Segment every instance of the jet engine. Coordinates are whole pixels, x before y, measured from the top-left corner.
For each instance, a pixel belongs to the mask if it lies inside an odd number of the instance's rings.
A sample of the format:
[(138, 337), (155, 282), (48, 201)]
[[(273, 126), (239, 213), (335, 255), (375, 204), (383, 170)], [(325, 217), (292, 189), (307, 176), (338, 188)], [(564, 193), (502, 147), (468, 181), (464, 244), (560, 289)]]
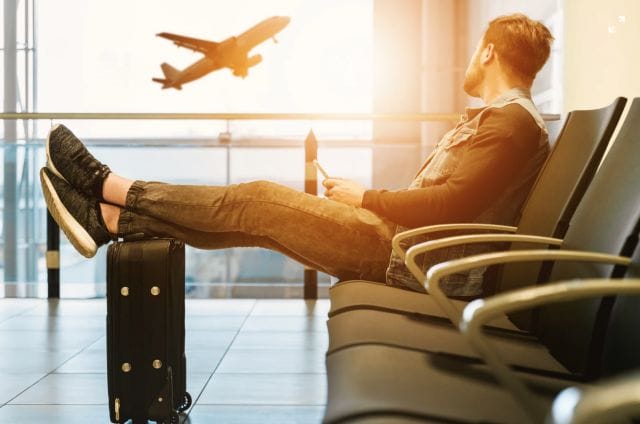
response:
[(258, 64), (262, 61), (262, 56), (259, 54), (252, 56), (247, 59), (247, 68), (252, 67)]
[(260, 54), (249, 57), (242, 66), (240, 66), (233, 68), (233, 75), (239, 77), (245, 78), (248, 74), (248, 68), (252, 67), (258, 64), (262, 61), (262, 57)]
[(239, 77), (245, 78), (248, 74), (248, 68), (246, 67), (238, 67), (233, 69), (233, 75)]

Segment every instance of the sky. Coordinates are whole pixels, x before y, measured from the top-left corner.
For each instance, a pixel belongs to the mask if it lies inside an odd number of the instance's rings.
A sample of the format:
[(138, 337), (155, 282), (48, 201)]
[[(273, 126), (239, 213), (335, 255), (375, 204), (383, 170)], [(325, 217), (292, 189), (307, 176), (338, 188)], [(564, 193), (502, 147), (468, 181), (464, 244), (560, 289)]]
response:
[[(371, 112), (372, 4), (370, 0), (341, 1), (337, 0), (237, 0), (233, 1), (189, 0), (180, 2), (161, 0), (112, 1), (59, 0), (37, 2), (38, 13), (39, 109), (44, 111), (181, 112)], [(221, 70), (184, 86), (182, 91), (164, 90), (150, 78), (163, 76), (159, 66), (164, 61), (181, 70), (203, 56), (155, 36), (159, 32), (170, 32), (213, 41), (220, 41), (244, 31), (264, 19), (275, 15), (291, 16), (291, 23), (277, 37), (278, 43), (267, 41), (252, 51), (263, 55), (263, 62), (251, 70), (245, 80), (232, 76), (229, 70)]]

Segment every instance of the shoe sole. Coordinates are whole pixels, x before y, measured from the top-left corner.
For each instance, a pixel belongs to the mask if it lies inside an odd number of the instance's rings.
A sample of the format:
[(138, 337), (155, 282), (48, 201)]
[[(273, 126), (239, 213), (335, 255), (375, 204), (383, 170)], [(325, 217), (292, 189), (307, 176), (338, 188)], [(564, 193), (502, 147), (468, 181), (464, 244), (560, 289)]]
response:
[(62, 124), (56, 124), (51, 127), (48, 133), (46, 140), (46, 154), (47, 160), (46, 164), (47, 168), (57, 176), (67, 182), (68, 182), (66, 178), (58, 171), (53, 162), (51, 158), (50, 149), (50, 140), (51, 134)]
[(40, 176), (44, 197), (49, 211), (58, 225), (74, 247), (80, 254), (87, 258), (94, 257), (97, 251), (97, 246), (94, 240), (89, 234), (71, 214), (64, 205), (57, 193), (51, 181), (43, 169), (40, 172)]

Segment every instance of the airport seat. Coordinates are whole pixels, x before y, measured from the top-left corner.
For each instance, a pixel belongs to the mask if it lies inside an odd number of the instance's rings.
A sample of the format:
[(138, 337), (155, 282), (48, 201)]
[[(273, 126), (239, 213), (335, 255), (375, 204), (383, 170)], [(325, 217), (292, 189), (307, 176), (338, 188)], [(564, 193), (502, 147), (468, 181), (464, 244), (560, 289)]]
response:
[[(327, 356), (328, 388), (328, 400), (325, 422), (373, 422), (382, 416), (389, 422), (441, 422), (445, 420), (483, 422), (527, 422), (530, 411), (513, 396), (514, 390), (500, 385), (492, 367), (457, 355), (396, 346), (386, 343), (362, 343), (335, 351)], [(515, 310), (521, 307), (518, 302), (528, 307), (540, 305), (526, 299), (525, 293), (534, 293), (567, 295), (582, 290), (596, 298), (575, 303), (548, 306), (540, 310), (540, 332), (544, 337), (544, 344), (566, 367), (564, 376), (559, 373), (534, 373), (529, 370), (520, 370), (517, 377), (535, 387), (535, 394), (543, 399), (532, 403), (539, 405), (538, 416), (548, 410), (551, 400), (556, 393), (567, 386), (577, 384), (584, 385), (601, 374), (608, 375), (620, 374), (640, 366), (640, 334), (637, 330), (640, 320), (640, 249), (636, 248), (636, 252), (628, 271), (628, 277), (636, 280), (626, 286), (607, 287), (601, 284), (595, 290), (579, 281), (567, 284), (551, 284), (509, 292), (485, 300), (477, 300), (466, 308), (461, 328), (468, 328), (478, 309), (476, 303), (516, 304)], [(576, 343), (572, 332), (583, 333), (582, 327), (593, 320), (594, 310), (608, 303), (602, 301), (601, 296), (622, 292), (630, 287), (636, 296), (618, 296), (613, 304), (611, 318), (600, 323), (608, 330), (584, 343)], [(604, 346), (604, 354), (590, 360), (592, 369), (580, 375), (572, 374), (578, 358), (593, 356), (592, 347)], [(499, 309), (474, 326), (479, 330), (488, 319), (503, 312)], [(507, 252), (477, 256), (497, 256), (522, 255), (522, 252)], [(492, 354), (506, 359), (500, 345)], [(476, 354), (486, 360), (485, 352), (472, 344), (476, 350)], [(522, 354), (535, 356), (535, 352), (522, 350)], [(429, 331), (415, 337), (431, 337)], [(492, 338), (485, 338), (485, 345), (493, 342)], [(525, 399), (535, 395), (526, 392)]]
[[(477, 359), (487, 360), (486, 352), (473, 345), (463, 345), (470, 340), (450, 326), (446, 337), (441, 336), (442, 324), (427, 320), (417, 321), (406, 314), (404, 323), (397, 322), (386, 332), (384, 323), (401, 315), (372, 310), (367, 319), (345, 318), (352, 311), (336, 315), (329, 320), (330, 350), (327, 356), (328, 387), (327, 422), (340, 422), (354, 418), (388, 416), (432, 420), (444, 419), (502, 422), (524, 422), (528, 411), (512, 396), (511, 386), (508, 391), (496, 384), (495, 363), (488, 367)], [(520, 376), (543, 390), (544, 408), (548, 408), (554, 393), (576, 381), (590, 381), (601, 373), (623, 372), (639, 365), (640, 345), (636, 324), (640, 323), (638, 298), (618, 298), (611, 309), (611, 298), (595, 298), (539, 308), (536, 314), (535, 336), (538, 344), (525, 337), (490, 334), (485, 340), (500, 343), (498, 354), (511, 364), (517, 364)], [(591, 249), (601, 254), (614, 248), (628, 257), (636, 250), (634, 259), (627, 271), (630, 278), (640, 278), (640, 254), (636, 248), (640, 229), (640, 195), (635, 183), (640, 180), (640, 168), (636, 165), (640, 154), (640, 121), (637, 117), (640, 101), (635, 99), (626, 122), (574, 215), (560, 250), (518, 251), (487, 254), (454, 260), (434, 266), (428, 273), (426, 284), (431, 293), (438, 292), (431, 285), (447, 273), (504, 262), (581, 256), (570, 252), (576, 248)], [(558, 262), (552, 268), (552, 280), (568, 280), (610, 276), (620, 278), (626, 267), (586, 261), (578, 264)], [(456, 310), (450, 317), (466, 329), (466, 321), (473, 313), (470, 304), (462, 315)], [(519, 290), (533, 292), (553, 289), (553, 284)], [(342, 327), (358, 322), (347, 341)], [(368, 326), (377, 328), (364, 338), (359, 336)], [(496, 297), (519, 299), (517, 294), (507, 292)], [(345, 344), (337, 346), (335, 335), (340, 331)], [(430, 348), (416, 345), (417, 341), (430, 340)], [(500, 381), (510, 369), (502, 365)], [(550, 367), (538, 365), (553, 360), (557, 362)], [(495, 313), (491, 319), (505, 315)], [(512, 345), (505, 346), (507, 338)], [(559, 373), (558, 364), (564, 369)]]
[[(640, 154), (640, 143), (637, 135), (640, 131), (640, 98), (633, 102), (629, 116), (576, 210), (565, 237), (558, 244), (560, 248), (546, 251), (549, 258), (557, 257), (561, 259), (571, 251), (595, 252), (626, 257), (631, 255), (637, 243), (640, 205), (640, 191), (635, 190), (635, 181), (640, 181), (640, 167), (635, 165)], [(425, 314), (399, 314), (383, 310), (362, 308), (349, 310), (333, 316), (328, 320), (329, 338), (329, 353), (354, 345), (366, 343), (379, 343), (429, 351), (445, 351), (453, 354), (474, 357), (473, 352), (461, 338), (455, 327)], [(551, 355), (542, 356), (537, 333), (528, 334), (515, 331), (499, 331), (495, 336), (508, 354), (511, 363), (527, 367), (556, 370), (558, 365)], [(550, 282), (571, 278), (603, 278), (619, 276), (623, 267), (612, 268), (608, 263), (616, 263), (616, 258), (609, 256), (600, 258), (593, 256), (601, 265), (590, 263), (565, 262), (567, 258), (553, 266)], [(430, 298), (456, 326), (462, 317), (459, 303), (447, 298), (440, 289), (438, 283), (447, 271), (438, 264), (430, 269), (426, 280)], [(459, 238), (479, 239), (522, 240), (526, 235), (472, 235)], [(586, 343), (595, 323), (595, 316), (576, 337), (576, 342)], [(408, 264), (412, 259), (415, 251), (420, 251), (424, 246), (446, 243), (447, 239), (427, 242), (410, 248), (406, 258)], [(502, 316), (492, 322), (490, 326), (509, 330), (509, 317)], [(536, 279), (524, 273), (522, 283), (532, 285), (536, 283)], [(616, 205), (616, 208), (602, 208), (602, 204)], [(519, 263), (533, 262), (531, 258), (527, 258)], [(583, 364), (574, 371), (581, 372)], [(464, 264), (464, 258), (456, 261)], [(497, 255), (496, 264), (501, 263)]]
[[(429, 233), (433, 235), (454, 229), (469, 233), (485, 231), (563, 237), (566, 226), (593, 177), (604, 153), (627, 100), (619, 97), (609, 106), (599, 109), (583, 111), (574, 111), (569, 114), (552, 149), (524, 206), (517, 227), (477, 224), (460, 224), (433, 226), (410, 230), (395, 237), (392, 246), (402, 257), (405, 253), (402, 244), (409, 241), (415, 242), (415, 236)], [(333, 316), (341, 312), (362, 308), (385, 310), (402, 313), (427, 314), (434, 316), (442, 316), (442, 312), (429, 296), (410, 290), (389, 286), (383, 283), (359, 280), (339, 282), (330, 289), (331, 309), (328, 316)], [(533, 276), (537, 275), (539, 264), (519, 264), (505, 267), (500, 275), (504, 281), (518, 282), (524, 273)], [(527, 246), (515, 242), (510, 249), (521, 249)], [(418, 282), (423, 280), (422, 270), (417, 269)], [(467, 302), (460, 301), (460, 308)]]
[[(573, 386), (589, 391), (600, 381), (598, 377), (588, 381), (517, 371), (505, 367), (505, 362), (488, 360), (488, 364), (469, 361), (454, 356), (382, 345), (364, 344), (340, 351), (327, 357), (328, 373), (328, 400), (324, 423), (427, 422), (487, 422), (510, 423), (543, 422), (544, 416), (550, 414), (553, 397), (568, 387)], [(603, 345), (610, 351), (603, 362), (603, 369), (616, 369), (615, 375), (621, 375), (640, 366), (640, 333), (636, 331), (640, 318), (640, 279), (636, 278), (609, 280), (576, 280), (522, 289), (502, 294), (468, 305), (462, 326), (480, 328), (482, 323), (473, 323), (476, 316), (489, 315), (507, 307), (513, 308), (528, 307), (591, 296), (618, 295), (614, 304), (610, 329)], [(497, 355), (497, 350), (488, 350), (482, 359)], [(478, 339), (480, 333), (468, 332), (467, 339), (471, 342), (470, 333)], [(637, 267), (639, 258), (637, 254), (633, 263)], [(610, 348), (625, 344), (625, 349)], [(559, 331), (571, 331), (569, 326)]]

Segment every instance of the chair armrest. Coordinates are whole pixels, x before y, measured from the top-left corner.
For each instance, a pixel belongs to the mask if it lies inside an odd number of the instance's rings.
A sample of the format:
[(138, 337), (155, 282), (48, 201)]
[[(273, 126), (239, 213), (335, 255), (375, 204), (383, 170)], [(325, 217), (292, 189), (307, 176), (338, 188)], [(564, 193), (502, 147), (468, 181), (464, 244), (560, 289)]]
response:
[(509, 232), (513, 233), (517, 231), (517, 227), (492, 224), (472, 223), (461, 223), (457, 224), (446, 224), (426, 226), (412, 229), (396, 234), (392, 239), (392, 249), (403, 261), (405, 258), (405, 251), (401, 248), (400, 244), (402, 240), (419, 235), (427, 234), (436, 232), (462, 230), (473, 231), (490, 230), (494, 231)]
[(425, 282), (425, 275), (415, 259), (417, 255), (423, 254), (435, 250), (453, 246), (477, 243), (498, 242), (525, 242), (561, 246), (563, 241), (562, 239), (548, 237), (527, 235), (499, 234), (477, 234), (475, 235), (469, 235), (446, 237), (417, 244), (407, 250), (405, 260), (405, 264), (409, 270), (419, 282)]
[(551, 424), (583, 424), (603, 422), (626, 422), (633, 418), (637, 418), (640, 401), (640, 372), (633, 373), (601, 383), (583, 390), (573, 387), (563, 390), (554, 400), (547, 422)]
[(521, 289), (492, 296), (486, 299), (477, 299), (471, 302), (465, 307), (460, 325), (463, 332), (479, 330), (485, 324), (498, 316), (550, 304), (593, 297), (621, 294), (640, 294), (640, 279), (590, 279), (586, 280), (553, 283)]
[(424, 284), (427, 291), (442, 308), (455, 326), (459, 325), (461, 317), (461, 312), (442, 290), (440, 283), (441, 279), (448, 275), (470, 270), (478, 267), (517, 262), (548, 261), (571, 261), (596, 262), (623, 265), (629, 265), (631, 260), (627, 257), (599, 253), (568, 250), (522, 250), (518, 251), (500, 252), (481, 254), (453, 260), (434, 265), (428, 271)]
[(522, 289), (494, 296), (487, 299), (478, 299), (470, 303), (464, 310), (462, 320), (459, 326), (461, 331), (474, 349), (494, 372), (496, 377), (514, 396), (522, 405), (536, 422), (541, 422), (544, 417), (544, 409), (534, 395), (503, 360), (482, 331), (483, 325), (497, 316), (507, 313), (528, 309), (548, 304), (593, 297), (624, 294), (640, 294), (640, 279), (594, 279), (588, 280), (556, 283)]

